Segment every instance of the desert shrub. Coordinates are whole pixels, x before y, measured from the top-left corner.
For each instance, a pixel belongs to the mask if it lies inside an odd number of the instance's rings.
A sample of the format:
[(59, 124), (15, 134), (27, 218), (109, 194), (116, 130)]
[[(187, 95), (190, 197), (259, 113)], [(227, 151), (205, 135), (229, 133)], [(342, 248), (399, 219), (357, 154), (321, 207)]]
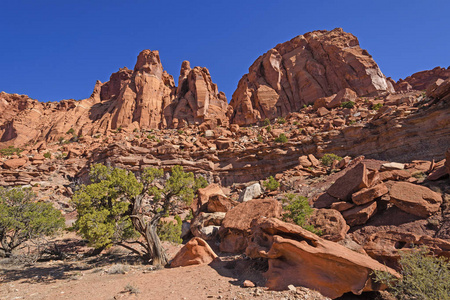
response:
[(30, 240), (39, 246), (39, 239), (54, 234), (64, 227), (65, 223), (63, 218), (61, 212), (48, 203), (36, 202), (36, 196), (30, 189), (20, 188), (6, 189), (0, 187), (0, 251), (7, 257), (11, 256), (12, 251), (22, 246), (25, 242)]
[(22, 149), (14, 147), (15, 146), (9, 146), (9, 147), (1, 149), (0, 150), (0, 154), (2, 154), (4, 156), (10, 156), (15, 154), (18, 155), (23, 151)]
[(147, 139), (151, 140), (155, 140), (156, 139), (155, 135), (147, 135)]
[(285, 118), (283, 117), (281, 117), (277, 119), (278, 124), (285, 124), (286, 122)]
[(275, 140), (275, 142), (280, 143), (284, 143), (288, 142), (288, 139), (284, 133), (281, 133)]
[(74, 134), (75, 132), (76, 131), (72, 128), (71, 128), (65, 133), (68, 134)]
[(261, 143), (264, 141), (262, 136), (260, 135), (257, 136), (257, 141)]
[(176, 214), (175, 219), (177, 221), (176, 225), (175, 223), (170, 221), (168, 222), (160, 221), (157, 232), (159, 237), (162, 241), (167, 241), (172, 242), (178, 244), (182, 243), (181, 235), (182, 231), (182, 222), (181, 218), (177, 215)]
[(321, 234), (320, 230), (315, 229), (313, 225), (312, 225), (307, 222), (310, 215), (312, 214), (313, 210), (310, 206), (307, 198), (305, 197), (289, 193), (285, 195), (285, 199), (289, 204), (283, 208), (287, 211), (285, 212), (282, 217), (284, 221), (291, 221), (305, 229), (316, 234)]
[(130, 269), (131, 268), (127, 265), (119, 264), (114, 264), (116, 265), (112, 265), (107, 271), (108, 274), (126, 274)]
[(354, 108), (355, 104), (355, 102), (351, 101), (344, 101), (346, 102), (342, 102), (340, 106), (343, 108), (350, 108), (348, 109)]
[(342, 157), (336, 155), (332, 153), (326, 153), (328, 154), (324, 154), (324, 155), (321, 159), (322, 164), (324, 164), (326, 166), (331, 166), (334, 160), (338, 160), (338, 161), (342, 160)]
[(140, 290), (129, 283), (130, 284), (128, 284), (124, 287), (124, 291), (129, 293), (132, 294), (136, 294), (140, 293)]
[(271, 132), (272, 128), (269, 124), (266, 128), (265, 128), (267, 132)]
[(267, 118), (265, 118), (263, 122), (263, 125), (266, 126), (270, 125), (270, 120)]
[(264, 182), (263, 185), (265, 188), (266, 189), (270, 191), (274, 191), (278, 189), (280, 185), (278, 181), (273, 178), (275, 177), (271, 176), (270, 176), (267, 181)]
[(177, 133), (180, 135), (184, 134), (184, 131), (180, 129), (176, 131), (178, 132)]
[(376, 110), (379, 110), (382, 106), (383, 108), (383, 104), (381, 103), (377, 103), (379, 104), (376, 104), (372, 106), (372, 110), (378, 111)]
[(419, 248), (409, 252), (404, 251), (400, 253), (401, 279), (395, 277), (389, 273), (382, 271), (374, 271), (375, 281), (386, 284), (390, 293), (392, 293), (398, 299), (404, 300), (409, 299), (424, 299), (429, 300), (450, 299), (450, 263), (448, 259), (441, 257), (436, 257), (430, 254), (428, 248)]
[(50, 159), (51, 157), (51, 153), (49, 152), (45, 152), (47, 153), (44, 153), (43, 157), (44, 155), (44, 158)]

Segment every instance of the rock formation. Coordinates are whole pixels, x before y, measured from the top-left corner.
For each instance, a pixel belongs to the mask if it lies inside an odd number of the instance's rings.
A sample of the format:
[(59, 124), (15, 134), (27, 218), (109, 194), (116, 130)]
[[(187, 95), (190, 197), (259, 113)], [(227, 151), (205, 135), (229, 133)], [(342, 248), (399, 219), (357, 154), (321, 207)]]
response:
[(409, 76), (404, 79), (399, 79), (394, 85), (396, 91), (422, 90), (426, 90), (427, 86), (434, 82), (438, 79), (442, 79), (444, 80), (450, 78), (450, 65), (447, 69), (439, 67), (437, 67), (431, 70), (420, 71)]
[(287, 42), (278, 45), (257, 59), (249, 69), (249, 73), (243, 76), (239, 83), (230, 103), (234, 110), (231, 122), (241, 125), (251, 124), (266, 118), (272, 119), (277, 117), (284, 116), (291, 112), (297, 111), (304, 105), (310, 104), (319, 98), (333, 95), (346, 88), (353, 90), (358, 96), (371, 95), (394, 91), (392, 85), (381, 72), (378, 66), (366, 50), (361, 49), (357, 38), (349, 33), (345, 33), (340, 27), (330, 31), (314, 31), (297, 37)]

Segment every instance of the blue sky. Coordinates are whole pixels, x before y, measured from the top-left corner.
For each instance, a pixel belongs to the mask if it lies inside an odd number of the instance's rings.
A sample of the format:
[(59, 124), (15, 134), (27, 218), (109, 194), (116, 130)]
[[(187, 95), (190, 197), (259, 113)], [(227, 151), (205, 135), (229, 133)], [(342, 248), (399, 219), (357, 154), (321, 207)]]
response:
[(131, 0), (87, 1), (81, 0), (35, 1), (0, 1), (0, 91), (24, 94), (41, 101), (57, 101), (63, 99), (81, 99), (89, 97), (97, 79), (103, 82), (109, 80), (110, 74), (125, 66), (133, 69), (138, 53), (144, 49), (159, 50), (164, 69), (177, 80), (182, 60), (189, 60), (192, 66), (203, 66), (209, 69), (213, 80), (230, 100), (239, 80), (256, 58), (271, 48), (298, 35), (314, 30), (340, 28), (357, 36), (363, 49), (367, 49), (379, 65), (384, 74), (397, 80), (418, 71), (432, 68), (436, 66), (448, 67), (450, 63), (450, 0), (434, 1), (363, 1), (300, 1), (266, 0), (216, 1), (147, 1)]

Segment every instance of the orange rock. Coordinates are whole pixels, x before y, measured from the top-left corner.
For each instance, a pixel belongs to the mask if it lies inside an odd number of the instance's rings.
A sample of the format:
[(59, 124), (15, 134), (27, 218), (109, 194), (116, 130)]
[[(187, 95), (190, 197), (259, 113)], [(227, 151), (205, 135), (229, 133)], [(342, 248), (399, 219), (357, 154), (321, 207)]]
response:
[(406, 182), (395, 182), (390, 189), (389, 194), (391, 198), (391, 202), (399, 208), (404, 211), (417, 216), (425, 218), (438, 211), (442, 202), (442, 196), (426, 187)]
[(385, 194), (389, 192), (388, 187), (384, 184), (382, 183), (370, 188), (365, 188), (359, 191), (352, 194), (352, 200), (355, 204), (360, 205), (362, 205), (372, 201), (376, 198), (380, 197)]
[(17, 158), (13, 159), (9, 159), (3, 162), (3, 167), (10, 169), (16, 169), (21, 167), (27, 164), (27, 160), (24, 158)]
[(198, 189), (198, 197), (194, 199), (191, 205), (191, 209), (192, 209), (195, 216), (196, 213), (205, 209), (210, 197), (213, 195), (221, 195), (225, 197), (225, 196), (221, 187), (217, 184), (214, 183), (207, 186), (208, 187)]
[(220, 249), (223, 252), (237, 253), (245, 250), (247, 243), (247, 237), (250, 231), (252, 221), (257, 218), (262, 217), (280, 217), (282, 209), (281, 205), (276, 199), (254, 199), (241, 203), (229, 211), (226, 215), (219, 232), (221, 238)]
[(278, 290), (285, 290), (290, 285), (306, 287), (318, 291), (325, 297), (336, 298), (348, 292), (359, 294), (365, 291), (374, 291), (386, 288), (374, 282), (371, 275), (374, 270), (383, 270), (399, 278), (399, 274), (368, 256), (358, 253), (336, 243), (321, 238), (298, 226), (286, 223), (274, 218), (261, 218), (252, 223), (252, 231), (246, 251), (247, 255), (252, 258), (264, 257), (268, 259), (269, 269), (264, 275), (267, 279), (266, 285), (269, 289)]
[(217, 256), (211, 248), (202, 238), (195, 237), (183, 246), (180, 250), (175, 256), (172, 261), (170, 265), (172, 267), (179, 267), (192, 265), (207, 264), (213, 261)]
[(373, 201), (373, 202), (352, 208), (343, 212), (342, 213), (342, 214), (346, 221), (348, 225), (352, 226), (361, 225), (367, 222), (371, 216), (372, 217), (376, 212), (377, 206), (377, 202)]
[(346, 234), (350, 228), (347, 224), (345, 220), (339, 211), (332, 209), (318, 209), (313, 212), (310, 218), (310, 223), (314, 225), (314, 227), (322, 232), (321, 237), (327, 240), (334, 241), (336, 242), (345, 238)]
[(367, 173), (367, 169), (363, 163), (356, 164), (356, 166), (349, 170), (342, 176), (336, 180), (336, 181), (327, 191), (328, 194), (338, 199), (342, 200), (351, 201), (351, 195), (360, 189), (368, 187), (369, 183)]

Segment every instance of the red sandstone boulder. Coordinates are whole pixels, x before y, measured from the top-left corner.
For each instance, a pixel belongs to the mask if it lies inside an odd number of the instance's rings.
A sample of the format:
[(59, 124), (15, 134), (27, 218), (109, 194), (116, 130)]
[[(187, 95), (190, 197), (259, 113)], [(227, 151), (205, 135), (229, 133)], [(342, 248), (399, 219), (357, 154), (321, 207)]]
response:
[(198, 237), (194, 237), (185, 245), (180, 250), (175, 256), (172, 261), (170, 265), (172, 267), (179, 267), (192, 265), (207, 264), (213, 261), (217, 256), (211, 248), (205, 241)]
[(24, 158), (17, 158), (13, 159), (9, 159), (3, 162), (3, 167), (9, 169), (16, 169), (22, 167), (27, 164), (27, 160)]
[(254, 199), (242, 203), (233, 208), (226, 214), (219, 232), (221, 238), (220, 251), (224, 252), (237, 253), (244, 251), (247, 245), (247, 237), (250, 232), (251, 224), (252, 221), (260, 217), (280, 217), (282, 210), (281, 205), (276, 199)]
[(310, 218), (310, 223), (314, 225), (315, 228), (321, 231), (321, 237), (327, 240), (336, 242), (344, 239), (348, 230), (350, 229), (345, 220), (339, 211), (332, 209), (318, 209), (313, 212)]
[(382, 183), (379, 184), (374, 186), (370, 188), (365, 188), (359, 191), (352, 194), (352, 202), (358, 205), (362, 205), (372, 201), (381, 196), (389, 192), (389, 191), (386, 185)]
[(377, 207), (377, 202), (373, 201), (374, 202), (367, 203), (363, 205), (356, 206), (348, 210), (342, 212), (343, 217), (344, 217), (347, 222), (348, 225), (353, 226), (361, 225), (365, 223), (376, 213)]
[(341, 200), (350, 201), (352, 194), (361, 189), (369, 187), (369, 182), (367, 169), (363, 163), (359, 163), (354, 167), (346, 172), (343, 176), (337, 179), (336, 181), (327, 191), (328, 194), (336, 198)]
[(287, 289), (288, 285), (301, 286), (316, 290), (326, 297), (336, 298), (348, 292), (359, 294), (365, 291), (371, 291), (383, 289), (384, 287), (374, 282), (371, 275), (374, 270), (382, 270), (399, 277), (398, 273), (369, 257), (351, 250), (334, 242), (325, 240), (298, 226), (286, 223), (274, 218), (261, 218), (252, 223), (252, 234), (249, 238), (246, 254), (252, 258), (267, 257), (269, 264), (269, 269), (264, 275), (267, 279), (266, 285), (269, 289), (278, 290)]
[(392, 203), (402, 210), (414, 215), (425, 218), (438, 211), (442, 202), (442, 196), (426, 187), (406, 182), (395, 182), (390, 189), (389, 194)]
[(214, 195), (221, 195), (225, 197), (225, 195), (223, 191), (219, 185), (214, 183), (207, 186), (208, 187), (198, 189), (198, 197), (194, 199), (191, 205), (191, 209), (192, 209), (194, 214), (205, 209), (210, 197)]
[(210, 196), (207, 204), (207, 208), (208, 212), (212, 213), (213, 212), (227, 212), (233, 208), (234, 206), (238, 205), (238, 202), (236, 202), (220, 194), (215, 194)]

